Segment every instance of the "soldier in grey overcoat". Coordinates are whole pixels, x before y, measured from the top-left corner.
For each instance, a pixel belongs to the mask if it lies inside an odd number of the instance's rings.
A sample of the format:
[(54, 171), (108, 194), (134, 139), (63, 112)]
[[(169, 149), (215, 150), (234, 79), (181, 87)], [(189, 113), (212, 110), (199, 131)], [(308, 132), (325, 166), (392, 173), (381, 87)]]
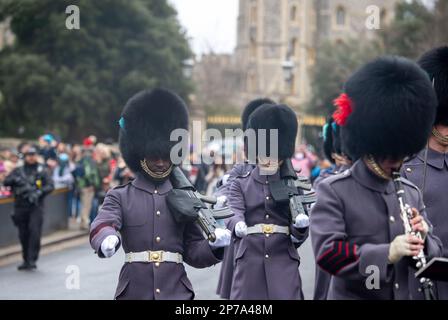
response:
[[(226, 299), (230, 298), (231, 287), (234, 268), (234, 254), (237, 249), (235, 246), (236, 241), (233, 239), (228, 247), (224, 248), (224, 255), (221, 266), (217, 289), (217, 293), (221, 298)], [(226, 173), (219, 183), (217, 194), (218, 199), (222, 199), (221, 202), (228, 203), (230, 187), (236, 177), (247, 174), (254, 168), (254, 164), (250, 164), (247, 160), (247, 154), (246, 156), (245, 163), (237, 164), (227, 173)], [(259, 107), (265, 104), (275, 104), (272, 100), (265, 98), (261, 98), (250, 101), (245, 107), (241, 116), (242, 128), (244, 132), (247, 128), (248, 117)], [(247, 146), (243, 147), (246, 155)]]
[(181, 300), (194, 298), (194, 291), (185, 271), (183, 262), (197, 268), (204, 268), (220, 262), (223, 254), (223, 248), (230, 243), (230, 231), (223, 229), (217, 229), (215, 242), (206, 241), (196, 222), (179, 223), (174, 217), (167, 205), (166, 199), (173, 187), (169, 178), (174, 166), (170, 158), (170, 151), (176, 142), (170, 141), (170, 134), (174, 129), (188, 129), (188, 114), (186, 105), (176, 94), (164, 89), (155, 89), (141, 92), (130, 99), (124, 109), (120, 121), (120, 150), (128, 166), (136, 175), (135, 180), (125, 185), (117, 187), (109, 191), (101, 208), (91, 227), (90, 240), (92, 247), (100, 258), (110, 257), (122, 246), (126, 254), (124, 264), (121, 270), (115, 295), (115, 299), (160, 299)]
[[(340, 135), (340, 127), (331, 116), (323, 128), (323, 147), (326, 158), (332, 163), (332, 167), (321, 172), (318, 178), (313, 182), (313, 188), (317, 189), (318, 185), (327, 178), (341, 173), (350, 168), (352, 164), (351, 160), (345, 152)], [(318, 266), (316, 266), (315, 277), (314, 295), (313, 300), (326, 300), (331, 278), (331, 274), (327, 272)]]
[(334, 120), (331, 117), (323, 127), (322, 135), (323, 137), (323, 148), (326, 159), (332, 164), (330, 168), (321, 171), (318, 177), (314, 180), (313, 184), (313, 188), (316, 189), (319, 183), (326, 178), (340, 173), (351, 167), (352, 161), (349, 157), (344, 151), (344, 150), (340, 136), (340, 128)]
[[(228, 220), (228, 228), (232, 231), (236, 241), (235, 263), (230, 298), (234, 299), (267, 300), (282, 299), (286, 300), (303, 299), (301, 280), (299, 271), (300, 259), (294, 242), (303, 243), (308, 236), (308, 228), (302, 228), (299, 221), (291, 221), (289, 207), (278, 204), (274, 201), (270, 189), (270, 184), (280, 180), (279, 167), (283, 159), (289, 158), (294, 154), (297, 131), (297, 118), (294, 112), (285, 105), (263, 105), (251, 114), (249, 121), (249, 128), (257, 131), (274, 129), (278, 130), (278, 157), (267, 160), (262, 153), (257, 153), (257, 166), (249, 173), (235, 179), (230, 188), (229, 204), (234, 216)], [(274, 141), (267, 140), (268, 145), (274, 145)]]

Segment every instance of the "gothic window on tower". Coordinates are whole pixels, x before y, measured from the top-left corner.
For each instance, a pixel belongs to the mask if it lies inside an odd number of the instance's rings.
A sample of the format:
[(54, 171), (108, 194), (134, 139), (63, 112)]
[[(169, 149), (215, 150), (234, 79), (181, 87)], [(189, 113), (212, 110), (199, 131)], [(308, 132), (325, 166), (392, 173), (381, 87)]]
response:
[(316, 63), (316, 50), (313, 48), (309, 48), (308, 51), (308, 63), (310, 66), (314, 66)]
[(291, 57), (296, 57), (296, 56), (298, 53), (298, 41), (296, 37), (295, 37), (290, 40), (289, 49), (289, 53)]
[(297, 94), (296, 85), (297, 87), (296, 78), (294, 74), (292, 74), (288, 82), (287, 81), (288, 89), (288, 94), (292, 95), (296, 95)]
[(339, 6), (336, 11), (336, 24), (339, 26), (345, 26), (346, 24), (346, 11), (344, 7), (340, 6)]
[(387, 18), (387, 10), (383, 8), (384, 9), (381, 9), (380, 17), (381, 21), (381, 23), (385, 22)]
[(252, 93), (256, 91), (257, 90), (256, 77), (254, 73), (249, 73), (247, 80), (247, 92)]
[(297, 22), (298, 18), (298, 14), (297, 5), (292, 5), (290, 11), (290, 21), (293, 22)]
[(255, 25), (257, 24), (258, 16), (258, 9), (256, 5), (257, 4), (252, 4), (250, 8), (250, 23), (251, 25)]
[(257, 50), (256, 41), (253, 39), (250, 40), (250, 46), (249, 44), (250, 48), (249, 49), (250, 53), (250, 57), (252, 58), (256, 58), (257, 54)]

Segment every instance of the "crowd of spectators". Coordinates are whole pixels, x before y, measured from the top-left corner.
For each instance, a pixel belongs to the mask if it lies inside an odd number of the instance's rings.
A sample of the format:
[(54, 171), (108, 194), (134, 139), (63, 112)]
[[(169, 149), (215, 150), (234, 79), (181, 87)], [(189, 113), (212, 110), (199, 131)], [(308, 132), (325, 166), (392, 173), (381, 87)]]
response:
[[(96, 136), (89, 136), (84, 139), (81, 144), (68, 144), (60, 141), (51, 134), (44, 134), (35, 142), (22, 142), (15, 148), (0, 148), (0, 198), (10, 197), (12, 192), (1, 184), (6, 176), (15, 168), (23, 163), (22, 156), (30, 146), (38, 147), (40, 160), (50, 170), (56, 189), (66, 189), (68, 212), (69, 218), (82, 229), (87, 229), (97, 212), (104, 199), (106, 192), (112, 187), (126, 183), (133, 179), (133, 174), (127, 167), (118, 150), (117, 145), (111, 142), (98, 142)], [(204, 194), (211, 195), (215, 193), (217, 183), (232, 166), (216, 161), (211, 166), (204, 163), (184, 165), (183, 169), (198, 191)], [(321, 171), (331, 166), (329, 162), (318, 157), (311, 146), (299, 145), (292, 161), (297, 171), (313, 180), (318, 177)], [(190, 158), (192, 164), (198, 156), (191, 153)]]
[(90, 223), (96, 215), (97, 211), (103, 200), (108, 189), (116, 185), (125, 183), (134, 177), (127, 168), (118, 151), (117, 146), (109, 142), (98, 142), (95, 136), (86, 137), (81, 144), (68, 144), (60, 141), (51, 134), (45, 134), (33, 142), (22, 142), (15, 148), (0, 148), (0, 198), (11, 197), (11, 190), (2, 185), (5, 177), (15, 168), (23, 164), (23, 156), (28, 148), (32, 146), (37, 148), (39, 152), (39, 162), (43, 163), (50, 172), (56, 189), (65, 189), (67, 193), (67, 211), (70, 219), (82, 229), (87, 229)]

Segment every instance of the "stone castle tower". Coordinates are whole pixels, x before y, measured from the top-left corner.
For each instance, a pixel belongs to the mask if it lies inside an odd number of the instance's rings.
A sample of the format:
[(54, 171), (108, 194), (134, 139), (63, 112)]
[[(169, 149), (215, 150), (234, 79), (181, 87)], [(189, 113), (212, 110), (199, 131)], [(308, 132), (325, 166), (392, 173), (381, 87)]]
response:
[(262, 96), (269, 96), (278, 101), (287, 103), (300, 112), (302, 105), (307, 102), (310, 96), (310, 71), (315, 63), (316, 49), (319, 43), (327, 40), (338, 42), (350, 37), (359, 38), (370, 38), (375, 36), (377, 30), (369, 30), (366, 26), (366, 21), (369, 15), (366, 11), (369, 6), (374, 5), (381, 14), (381, 23), (387, 23), (393, 18), (395, 5), (399, 0), (239, 0), (239, 7), (237, 45), (235, 52), (235, 60), (241, 71), (241, 84), (240, 105), (254, 98)]

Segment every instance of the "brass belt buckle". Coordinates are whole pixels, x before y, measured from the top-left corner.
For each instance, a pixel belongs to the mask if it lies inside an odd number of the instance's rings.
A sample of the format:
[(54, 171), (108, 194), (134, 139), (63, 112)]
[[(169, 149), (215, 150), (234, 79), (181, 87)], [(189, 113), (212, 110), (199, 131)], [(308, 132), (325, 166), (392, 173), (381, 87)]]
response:
[(262, 227), (262, 230), (264, 234), (272, 234), (274, 233), (274, 229), (273, 225), (268, 224), (264, 224)]
[(149, 262), (154, 262), (158, 263), (162, 262), (163, 254), (163, 252), (161, 251), (149, 251)]

